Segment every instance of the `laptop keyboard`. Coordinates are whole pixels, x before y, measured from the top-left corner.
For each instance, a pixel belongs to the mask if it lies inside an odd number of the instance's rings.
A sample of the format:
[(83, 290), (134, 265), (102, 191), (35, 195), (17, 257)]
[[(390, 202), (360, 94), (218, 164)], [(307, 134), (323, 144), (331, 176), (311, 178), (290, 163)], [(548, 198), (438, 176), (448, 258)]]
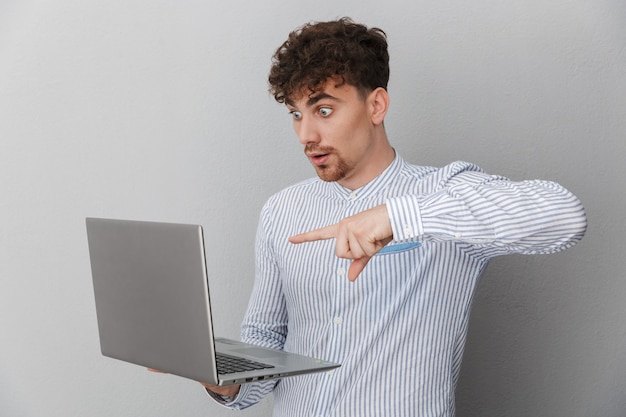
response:
[(216, 353), (217, 366), (218, 374), (227, 374), (248, 371), (273, 368), (275, 366), (258, 362), (257, 362), (244, 358), (231, 356), (221, 353)]

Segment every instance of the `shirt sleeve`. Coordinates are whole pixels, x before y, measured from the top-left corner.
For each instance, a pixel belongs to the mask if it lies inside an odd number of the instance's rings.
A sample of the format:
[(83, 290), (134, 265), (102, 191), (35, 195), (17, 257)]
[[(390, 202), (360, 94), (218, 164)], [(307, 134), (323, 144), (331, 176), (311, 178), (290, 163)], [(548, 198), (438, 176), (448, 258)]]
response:
[(471, 244), (480, 249), (483, 256), (488, 257), (511, 253), (534, 254), (546, 254), (560, 251), (574, 245), (583, 237), (586, 227), (586, 216), (581, 203), (574, 195), (557, 183), (539, 180), (514, 182), (500, 176), (488, 175), (472, 164), (459, 162), (441, 169), (431, 179), (436, 185), (432, 187), (433, 192), (425, 194), (406, 195), (388, 199), (386, 203), (395, 241), (417, 240), (424, 241), (454, 240)]

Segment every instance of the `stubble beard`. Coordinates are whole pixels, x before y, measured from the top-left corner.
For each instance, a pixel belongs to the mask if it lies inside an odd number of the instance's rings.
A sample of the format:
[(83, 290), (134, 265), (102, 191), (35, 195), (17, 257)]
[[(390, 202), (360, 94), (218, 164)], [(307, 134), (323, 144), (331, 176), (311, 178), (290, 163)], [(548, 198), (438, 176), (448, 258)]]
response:
[(350, 170), (349, 163), (335, 152), (334, 148), (328, 147), (311, 147), (307, 146), (305, 149), (305, 154), (314, 150), (321, 153), (325, 153), (329, 154), (336, 159), (336, 163), (332, 164), (317, 165), (313, 165), (320, 179), (326, 182), (336, 182), (345, 178), (348, 174)]
[(349, 168), (346, 162), (342, 159), (338, 157), (337, 164), (331, 165), (321, 165), (315, 167), (317, 174), (322, 181), (331, 182), (336, 182), (341, 180), (345, 178), (348, 174)]

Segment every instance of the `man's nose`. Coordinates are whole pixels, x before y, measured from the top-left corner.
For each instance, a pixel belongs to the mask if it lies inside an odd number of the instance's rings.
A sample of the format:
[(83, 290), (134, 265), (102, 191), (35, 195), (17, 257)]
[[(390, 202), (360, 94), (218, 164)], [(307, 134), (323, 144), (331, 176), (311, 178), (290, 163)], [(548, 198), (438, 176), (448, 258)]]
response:
[(315, 125), (314, 121), (307, 117), (303, 117), (302, 119), (297, 122), (296, 129), (296, 133), (301, 144), (306, 145), (312, 143), (319, 143), (320, 139), (319, 133)]

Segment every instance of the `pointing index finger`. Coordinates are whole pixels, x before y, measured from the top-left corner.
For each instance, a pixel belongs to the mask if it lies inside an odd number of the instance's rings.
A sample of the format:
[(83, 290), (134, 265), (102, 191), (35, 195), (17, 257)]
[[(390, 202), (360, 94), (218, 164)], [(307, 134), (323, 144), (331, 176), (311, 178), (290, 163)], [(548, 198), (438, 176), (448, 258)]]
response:
[(311, 242), (321, 240), (325, 240), (329, 239), (336, 238), (339, 225), (335, 224), (296, 235), (289, 238), (290, 243), (298, 244), (306, 242)]

